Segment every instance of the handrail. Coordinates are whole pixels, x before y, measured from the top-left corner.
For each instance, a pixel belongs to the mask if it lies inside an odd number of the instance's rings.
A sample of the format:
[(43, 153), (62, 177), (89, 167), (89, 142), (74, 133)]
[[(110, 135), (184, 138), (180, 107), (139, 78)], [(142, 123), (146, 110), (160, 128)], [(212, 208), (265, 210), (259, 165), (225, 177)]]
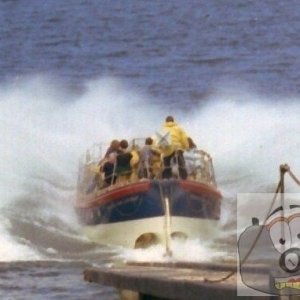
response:
[[(123, 174), (116, 174), (116, 163), (114, 165), (112, 174), (105, 177), (103, 172), (101, 172), (101, 168), (107, 160), (99, 156), (103, 148), (103, 144), (93, 144), (94, 150), (89, 152), (90, 157), (88, 156), (83, 160), (80, 161), (80, 165), (78, 183), (78, 190), (80, 193), (87, 194), (93, 192), (98, 191), (116, 184), (114, 178)], [(216, 183), (212, 159), (208, 153), (202, 150), (197, 149), (193, 149), (190, 151), (185, 151), (184, 154), (185, 166), (183, 167), (187, 170), (188, 176), (188, 180), (205, 183), (215, 186), (217, 185)], [(136, 166), (132, 168), (132, 176), (126, 176), (126, 182), (137, 182), (142, 179), (161, 179), (163, 170), (166, 168), (163, 163), (163, 159), (159, 159), (154, 166), (150, 161), (146, 162), (146, 175), (141, 173), (142, 169), (142, 163), (141, 159)], [(175, 160), (171, 164), (169, 168), (172, 170), (172, 177), (179, 178), (179, 168), (181, 168)], [(139, 151), (135, 149), (140, 156)]]

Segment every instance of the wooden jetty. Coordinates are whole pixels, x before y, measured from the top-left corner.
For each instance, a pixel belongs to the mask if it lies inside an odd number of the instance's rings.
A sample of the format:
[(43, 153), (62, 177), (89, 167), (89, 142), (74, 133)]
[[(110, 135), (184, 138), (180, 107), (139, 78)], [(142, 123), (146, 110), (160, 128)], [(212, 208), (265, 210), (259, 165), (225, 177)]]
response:
[[(166, 263), (144, 263), (131, 262), (121, 265), (113, 265), (109, 267), (89, 268), (84, 271), (84, 279), (87, 281), (115, 287), (121, 291), (121, 298), (125, 300), (155, 300), (176, 299), (180, 300), (219, 299), (241, 299), (237, 295), (237, 267), (236, 263), (223, 263), (219, 264), (209, 263), (188, 263), (184, 262)], [(229, 273), (233, 273), (228, 279), (218, 281), (218, 279), (226, 277)], [(259, 300), (256, 293), (256, 298), (248, 296), (243, 298)], [(255, 276), (257, 280), (257, 268), (255, 267)], [(248, 271), (251, 272), (251, 267)]]

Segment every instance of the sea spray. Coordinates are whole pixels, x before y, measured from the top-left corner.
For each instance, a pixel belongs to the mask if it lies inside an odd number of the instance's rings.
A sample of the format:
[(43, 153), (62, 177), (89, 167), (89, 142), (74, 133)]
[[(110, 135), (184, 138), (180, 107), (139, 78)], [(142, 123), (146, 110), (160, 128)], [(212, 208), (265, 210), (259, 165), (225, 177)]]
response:
[(166, 250), (163, 245), (154, 245), (146, 249), (124, 249), (119, 255), (115, 257), (117, 260), (121, 260), (127, 262), (133, 261), (134, 262), (174, 262), (178, 261), (193, 262), (206, 262), (216, 260), (221, 261), (225, 256), (229, 256), (227, 252), (212, 248), (211, 241), (202, 241), (198, 239), (186, 240), (175, 239), (171, 241), (170, 248), (172, 252), (172, 256), (165, 255)]
[[(84, 94), (78, 95), (57, 87), (53, 82), (41, 77), (34, 77), (21, 79), (14, 83), (0, 87), (0, 132), (2, 139), (0, 146), (0, 160), (1, 164), (0, 185), (0, 194), (1, 202), (0, 207), (2, 239), (2, 249), (19, 249), (20, 243), (26, 244), (40, 259), (44, 256), (40, 253), (47, 254), (47, 249), (52, 249), (50, 254), (60, 254), (56, 249), (68, 249), (61, 243), (68, 237), (78, 240), (78, 245), (74, 245), (74, 241), (70, 242), (74, 249), (92, 249), (82, 238), (79, 225), (72, 205), (76, 196), (76, 187), (78, 160), (82, 153), (94, 143), (109, 143), (110, 139), (117, 138), (125, 138), (130, 139), (137, 135), (141, 137), (152, 134), (159, 113), (159, 109), (152, 109), (152, 118), (145, 122), (145, 111), (149, 115), (146, 104), (136, 93), (130, 93), (115, 80), (105, 79), (88, 82)], [(10, 251), (10, 257), (2, 256), (3, 260), (25, 258), (32, 259), (32, 255), (24, 255), (25, 251)], [(3, 222), (7, 218), (11, 226)], [(56, 238), (52, 230), (56, 230)]]
[[(17, 239), (13, 237), (5, 218), (12, 223), (14, 219), (8, 219), (13, 215), (15, 219), (21, 219), (25, 212), (34, 221), (39, 216), (43, 217), (45, 227), (55, 227), (57, 232), (65, 230), (74, 237), (80, 239), (79, 225), (75, 216), (72, 205), (76, 192), (76, 186), (78, 159), (92, 143), (108, 143), (113, 139), (117, 139), (152, 136), (160, 128), (166, 115), (173, 114), (176, 120), (194, 140), (200, 149), (206, 150), (212, 155), (219, 190), (224, 194), (224, 200), (222, 206), (221, 222), (224, 227), (235, 219), (235, 199), (238, 192), (272, 192), (275, 188), (278, 178), (278, 167), (280, 163), (287, 162), (296, 174), (300, 172), (298, 117), (300, 113), (300, 104), (293, 100), (277, 101), (238, 91), (223, 95), (212, 95), (206, 102), (181, 112), (172, 107), (152, 105), (150, 98), (134, 91), (112, 78), (101, 79), (87, 82), (83, 94), (74, 94), (44, 77), (33, 77), (18, 80), (17, 82), (0, 86), (0, 132), (1, 136), (0, 153), (1, 170), (0, 179), (0, 205), (2, 240), (3, 249), (17, 249), (22, 239), (22, 233)], [(10, 259), (24, 258), (22, 251), (10, 252)], [(27, 236), (27, 245), (34, 246), (38, 241)], [(286, 188), (290, 191), (298, 189), (293, 185), (287, 184)], [(47, 249), (53, 248), (53, 253), (57, 250), (47, 244)], [(7, 207), (12, 211), (11, 215), (7, 214)], [(32, 204), (37, 209), (31, 210)]]
[(199, 133), (203, 147), (207, 148), (214, 160), (217, 175), (217, 179), (221, 184), (232, 183), (232, 193), (245, 192), (266, 191), (265, 188), (272, 184), (277, 185), (279, 165), (285, 162), (289, 163), (295, 172), (300, 171), (300, 159), (297, 153), (300, 143), (298, 125), (299, 121), (297, 116), (300, 114), (300, 105), (294, 101), (277, 102), (273, 103), (265, 99), (258, 99), (255, 95), (252, 101), (240, 102), (233, 95), (231, 100), (224, 101), (222, 99), (208, 103), (202, 110), (199, 119)]
[(2, 215), (1, 214), (0, 233), (0, 262), (6, 261), (25, 260), (35, 260), (43, 258), (38, 252), (32, 249), (31, 245), (28, 245), (25, 240), (20, 239), (16, 241), (12, 236), (10, 236), (7, 230), (10, 226), (10, 220)]

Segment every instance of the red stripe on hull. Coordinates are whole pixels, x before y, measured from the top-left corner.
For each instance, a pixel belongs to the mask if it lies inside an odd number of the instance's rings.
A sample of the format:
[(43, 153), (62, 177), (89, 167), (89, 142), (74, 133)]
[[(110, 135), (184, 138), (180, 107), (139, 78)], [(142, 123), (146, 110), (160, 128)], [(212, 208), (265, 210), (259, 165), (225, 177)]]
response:
[(125, 186), (119, 187), (109, 191), (105, 192), (101, 195), (97, 195), (89, 201), (81, 203), (76, 203), (75, 206), (78, 207), (84, 208), (98, 206), (99, 204), (103, 204), (123, 198), (132, 195), (141, 193), (146, 192), (149, 190), (150, 186), (150, 182), (148, 181), (146, 182), (141, 182), (137, 183), (129, 184)]
[(180, 181), (179, 183), (182, 189), (189, 192), (197, 194), (205, 194), (209, 196), (213, 196), (218, 199), (223, 197), (222, 196), (221, 193), (213, 187), (206, 184), (201, 183), (187, 180), (188, 181)]

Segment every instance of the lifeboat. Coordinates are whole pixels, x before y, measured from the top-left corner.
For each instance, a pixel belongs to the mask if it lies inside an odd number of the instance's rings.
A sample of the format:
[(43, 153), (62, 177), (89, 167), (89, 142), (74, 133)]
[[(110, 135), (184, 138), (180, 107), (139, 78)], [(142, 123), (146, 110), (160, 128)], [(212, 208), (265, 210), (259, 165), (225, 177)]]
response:
[[(132, 170), (132, 176), (124, 182), (113, 182), (108, 185), (104, 184), (104, 175), (101, 171), (102, 145), (94, 145), (92, 149), (88, 150), (85, 156), (80, 160), (76, 202), (75, 207), (84, 234), (93, 241), (102, 244), (120, 245), (131, 248), (147, 247), (156, 244), (167, 244), (173, 238), (206, 240), (217, 234), (222, 195), (217, 188), (212, 160), (209, 154), (201, 150), (193, 149), (193, 153), (185, 157), (188, 178), (182, 180), (176, 172), (176, 161), (172, 165), (172, 178), (164, 179), (161, 175), (164, 168), (161, 162), (158, 173), (148, 178), (139, 176), (139, 163)], [(143, 139), (134, 139), (130, 145), (130, 150), (139, 153)]]

